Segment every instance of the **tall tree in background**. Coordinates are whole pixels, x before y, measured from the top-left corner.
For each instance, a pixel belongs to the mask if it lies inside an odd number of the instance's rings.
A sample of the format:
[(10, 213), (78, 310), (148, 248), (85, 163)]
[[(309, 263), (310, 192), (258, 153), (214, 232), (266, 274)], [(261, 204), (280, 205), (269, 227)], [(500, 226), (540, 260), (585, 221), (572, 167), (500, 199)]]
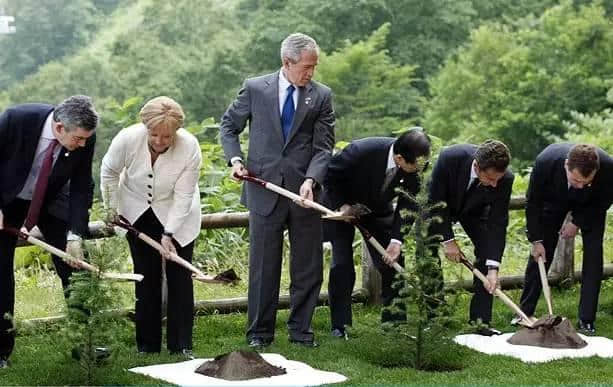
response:
[(440, 72), (430, 83), (432, 96), (426, 109), (425, 126), (446, 140), (470, 141), (477, 142), (488, 137), (498, 138), (508, 144), (517, 160), (530, 161), (547, 144), (563, 136), (566, 130), (562, 121), (570, 118), (570, 112), (589, 113), (599, 112), (607, 106), (606, 94), (613, 71), (613, 22), (598, 4), (576, 8), (568, 1), (547, 11), (539, 19), (529, 18), (518, 28), (497, 24), (482, 26), (471, 34), (470, 42), (455, 56), (451, 57)]

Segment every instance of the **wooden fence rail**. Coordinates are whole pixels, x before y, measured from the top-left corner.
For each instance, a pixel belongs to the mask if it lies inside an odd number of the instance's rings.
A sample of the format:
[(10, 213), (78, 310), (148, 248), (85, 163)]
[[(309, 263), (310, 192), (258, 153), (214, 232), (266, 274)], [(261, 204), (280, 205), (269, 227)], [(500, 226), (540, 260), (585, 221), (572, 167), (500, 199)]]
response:
[[(581, 273), (574, 270), (574, 239), (561, 239), (556, 252), (548, 277), (552, 285), (566, 285), (581, 279)], [(375, 304), (380, 303), (381, 280), (378, 271), (374, 267), (367, 248), (363, 243), (362, 248), (362, 287), (354, 290), (354, 301)], [(238, 212), (236, 213), (225, 213), (203, 214), (201, 222), (202, 229), (248, 227), (248, 212)], [(223, 313), (246, 310), (247, 302), (247, 297), (201, 301), (196, 301), (196, 313), (203, 314), (214, 312)], [(102, 221), (96, 221), (89, 224), (92, 239), (111, 237), (115, 231), (106, 227)], [(523, 284), (523, 276), (504, 276), (500, 278), (502, 289), (517, 288)], [(525, 208), (525, 197), (513, 197), (510, 203), (510, 210), (521, 210)], [(467, 289), (472, 288), (472, 281), (465, 280), (458, 283), (449, 283), (445, 286), (457, 286)], [(613, 264), (607, 264), (604, 268), (604, 278), (613, 277)], [(279, 308), (285, 308), (289, 306), (288, 295), (281, 295), (280, 299)], [(62, 316), (47, 318), (30, 320), (34, 323), (39, 322), (54, 322)], [(321, 305), (327, 303), (327, 292), (322, 292), (319, 301)], [(129, 309), (116, 311), (122, 315), (129, 315)], [(24, 241), (19, 241), (18, 247), (25, 245)], [(37, 236), (35, 232), (32, 236)]]

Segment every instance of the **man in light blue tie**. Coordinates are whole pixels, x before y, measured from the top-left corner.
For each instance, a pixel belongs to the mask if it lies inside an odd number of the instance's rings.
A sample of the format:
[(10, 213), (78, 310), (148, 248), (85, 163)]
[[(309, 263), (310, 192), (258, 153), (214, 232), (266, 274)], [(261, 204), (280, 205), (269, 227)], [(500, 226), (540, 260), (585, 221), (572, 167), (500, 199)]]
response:
[[(232, 169), (232, 175), (244, 175), (248, 173), (300, 194), (304, 198), (312, 200), (326, 174), (334, 143), (334, 115), (330, 88), (311, 80), (318, 61), (319, 49), (315, 40), (304, 34), (296, 33), (288, 36), (281, 44), (282, 69), (274, 73), (246, 80), (236, 99), (228, 108), (221, 120), (220, 138), (228, 164)], [(284, 228), (289, 229), (290, 247), (290, 314), (287, 324), (291, 342), (311, 347), (317, 346), (310, 325), (323, 277), (322, 248), (321, 244), (322, 230), (320, 215), (260, 186), (246, 184), (243, 188), (242, 203), (250, 209), (250, 246), (247, 341), (251, 347), (265, 347), (273, 341), (279, 292)], [(250, 121), (249, 150), (246, 160), (240, 146), (239, 135), (245, 127)]]

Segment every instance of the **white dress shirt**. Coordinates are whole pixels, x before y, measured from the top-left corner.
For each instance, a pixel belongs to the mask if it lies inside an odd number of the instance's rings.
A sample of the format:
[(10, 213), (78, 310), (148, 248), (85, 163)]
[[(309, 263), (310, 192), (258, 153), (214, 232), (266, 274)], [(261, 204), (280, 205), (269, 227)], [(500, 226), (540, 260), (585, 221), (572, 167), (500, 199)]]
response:
[[(388, 171), (393, 168), (399, 168), (393, 158), (394, 155), (393, 150), (393, 145), (391, 145), (388, 154), (388, 159), (385, 172), (386, 175)], [(390, 242), (390, 243), (394, 243), (400, 245), (402, 245), (402, 241), (392, 238), (391, 237)]]
[(120, 131), (115, 137), (101, 163), (101, 191), (106, 208), (114, 208), (132, 224), (150, 207), (164, 227), (164, 231), (174, 233), (174, 238), (181, 246), (185, 246), (198, 236), (201, 226), (201, 214), (200, 197), (198, 185), (199, 173), (202, 158), (200, 146), (196, 138), (183, 128), (177, 130), (173, 145), (165, 152), (159, 155), (153, 167), (151, 163), (151, 155), (148, 144), (146, 127), (142, 124), (136, 124)]

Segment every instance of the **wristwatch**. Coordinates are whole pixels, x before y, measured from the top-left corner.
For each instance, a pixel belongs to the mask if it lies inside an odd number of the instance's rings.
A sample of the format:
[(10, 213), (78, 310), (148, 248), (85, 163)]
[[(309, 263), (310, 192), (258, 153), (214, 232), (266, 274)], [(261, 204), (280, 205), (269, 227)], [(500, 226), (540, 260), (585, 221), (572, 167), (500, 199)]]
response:
[(487, 267), (488, 270), (492, 270), (499, 271), (499, 266), (489, 265)]

